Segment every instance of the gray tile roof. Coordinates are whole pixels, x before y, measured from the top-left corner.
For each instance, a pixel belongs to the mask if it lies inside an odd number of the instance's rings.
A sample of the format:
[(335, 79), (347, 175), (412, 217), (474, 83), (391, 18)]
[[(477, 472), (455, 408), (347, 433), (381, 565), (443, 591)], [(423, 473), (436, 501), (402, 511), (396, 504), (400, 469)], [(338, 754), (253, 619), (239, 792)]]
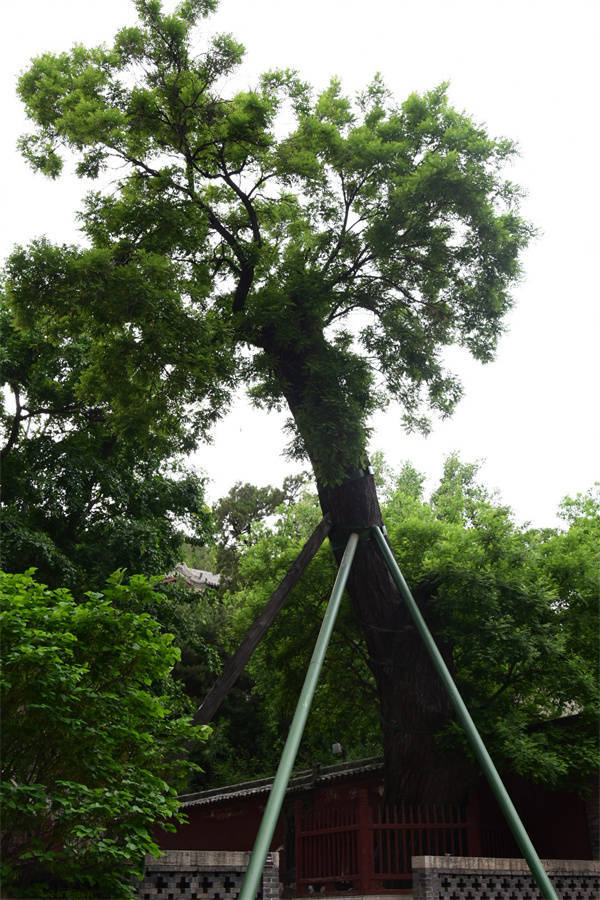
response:
[[(371, 757), (365, 759), (340, 763), (329, 766), (320, 766), (298, 772), (291, 777), (288, 789), (288, 793), (310, 789), (315, 786), (356, 776), (378, 772), (383, 772), (383, 757)], [(268, 793), (273, 785), (274, 777), (270, 777), (212, 789), (192, 794), (180, 795), (179, 799), (185, 808), (195, 806), (206, 805)]]

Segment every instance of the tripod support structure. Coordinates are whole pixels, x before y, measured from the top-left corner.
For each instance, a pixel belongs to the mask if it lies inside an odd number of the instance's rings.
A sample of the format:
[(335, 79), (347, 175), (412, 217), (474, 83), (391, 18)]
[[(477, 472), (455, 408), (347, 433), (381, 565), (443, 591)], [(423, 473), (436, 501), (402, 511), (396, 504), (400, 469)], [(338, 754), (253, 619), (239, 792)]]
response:
[[(365, 537), (364, 530), (350, 533), (308, 669), (268, 801), (262, 819), (238, 900), (255, 900), (264, 865), (280, 813), (330, 639), (359, 540)], [(386, 539), (380, 528), (376, 526), (369, 530), (369, 535), (376, 543), (395, 583), (408, 608), (416, 629), (424, 643), (433, 664), (455, 709), (457, 718), (463, 727), (473, 752), (485, 775), (516, 841), (545, 900), (558, 900), (555, 890), (485, 746), (429, 629), (404, 579)], [(329, 530), (324, 526), (313, 543), (319, 542), (312, 555), (323, 541)]]

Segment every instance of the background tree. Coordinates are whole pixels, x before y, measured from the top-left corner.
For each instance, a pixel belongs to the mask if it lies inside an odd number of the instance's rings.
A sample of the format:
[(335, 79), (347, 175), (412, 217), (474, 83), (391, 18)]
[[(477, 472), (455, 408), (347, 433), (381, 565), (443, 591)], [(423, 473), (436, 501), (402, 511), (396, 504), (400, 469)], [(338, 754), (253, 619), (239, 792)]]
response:
[(252, 531), (257, 524), (275, 513), (281, 505), (293, 503), (306, 480), (306, 475), (296, 475), (286, 477), (281, 488), (269, 485), (260, 487), (247, 483), (236, 482), (225, 497), (217, 502), (212, 511), (213, 515), (216, 546), (214, 563), (217, 572), (231, 583), (236, 579), (240, 551), (252, 540)]
[[(5, 295), (0, 298), (0, 385), (0, 425), (5, 436), (2, 448), (1, 558), (4, 570), (16, 572), (35, 565), (40, 579), (53, 586), (63, 585), (79, 591), (102, 586), (109, 574), (117, 569), (149, 575), (165, 574), (179, 558), (183, 541), (205, 543), (210, 537), (210, 516), (204, 500), (203, 480), (185, 468), (173, 454), (183, 443), (180, 427), (148, 434), (145, 408), (140, 422), (129, 422), (126, 431), (114, 423), (119, 398), (91, 398), (83, 386), (93, 367), (94, 337), (82, 329), (75, 338), (54, 334), (50, 341), (45, 333), (43, 316), (18, 323)], [(39, 245), (40, 259), (46, 259), (47, 246)]]
[[(596, 672), (596, 652), (589, 641), (598, 628), (598, 608), (591, 616), (589, 607), (595, 588), (589, 579), (583, 591), (586, 601), (576, 595), (583, 578), (572, 569), (571, 576), (560, 581), (548, 563), (548, 554), (555, 552), (565, 565), (576, 537), (573, 530), (533, 529), (516, 525), (510, 510), (477, 481), (477, 467), (449, 457), (441, 483), (427, 505), (419, 491), (411, 510), (401, 491), (391, 500), (397, 511), (389, 510), (391, 541), (399, 547), (404, 570), (415, 584), (427, 584), (434, 591), (435, 603), (431, 615), (441, 639), (452, 649), (452, 660), (461, 691), (492, 753), (503, 767), (547, 785), (583, 789), (599, 764), (595, 720), (598, 714), (599, 693)], [(591, 540), (582, 548), (580, 563), (589, 574), (600, 558)], [(581, 640), (575, 648), (564, 622), (571, 616)], [(444, 740), (466, 744), (460, 730), (451, 725)], [(592, 531), (599, 526), (598, 507), (591, 508), (588, 524)], [(402, 475), (414, 486), (411, 468)]]
[[(292, 453), (309, 459), (318, 484), (321, 508), (340, 527), (382, 523), (373, 478), (353, 476), (366, 463), (369, 414), (391, 396), (403, 405), (407, 425), (425, 427), (424, 406), (449, 415), (460, 395), (460, 385), (443, 367), (442, 350), (460, 343), (482, 362), (491, 359), (510, 299), (508, 291), (518, 274), (518, 256), (531, 231), (517, 215), (518, 190), (499, 173), (515, 151), (510, 141), (490, 139), (483, 128), (449, 106), (444, 86), (396, 106), (377, 77), (353, 103), (335, 79), (317, 98), (292, 72), (266, 73), (255, 89), (228, 95), (223, 80), (240, 61), (243, 48), (229, 37), (217, 36), (203, 53), (193, 54), (194, 24), (216, 6), (213, 0), (185, 0), (168, 16), (157, 0), (136, 0), (140, 25), (120, 31), (111, 48), (82, 48), (36, 59), (18, 88), (36, 132), (22, 140), (23, 151), (34, 166), (54, 178), (60, 172), (63, 147), (77, 154), (79, 174), (94, 177), (113, 162), (120, 166), (117, 190), (89, 196), (81, 221), (92, 250), (55, 250), (56, 265), (45, 264), (36, 251), (21, 254), (8, 268), (12, 301), (22, 317), (43, 314), (48, 330), (74, 334), (83, 321), (101, 337), (90, 391), (117, 390), (123, 411), (119, 426), (127, 429), (131, 403), (155, 410), (166, 397), (162, 385), (183, 382), (182, 400), (196, 400), (196, 411), (214, 407), (214, 390), (222, 390), (223, 366), (235, 361), (237, 377), (249, 385), (255, 401), (268, 407), (286, 404), (291, 412)], [(366, 541), (359, 550), (348, 585), (375, 670), (389, 772), (407, 773), (395, 792), (437, 793), (433, 774), (442, 772), (433, 738), (450, 710), (377, 551)], [(417, 716), (413, 733), (399, 736), (392, 724), (406, 714)], [(129, 352), (118, 390), (110, 362), (123, 357), (123, 346)]]
[(582, 657), (592, 659), (598, 648), (594, 633), (598, 614), (597, 600), (600, 595), (600, 483), (596, 483), (594, 487), (585, 494), (579, 494), (574, 498), (565, 498), (558, 513), (568, 526), (565, 532), (549, 533), (541, 549), (544, 561), (560, 598), (559, 611), (570, 654), (576, 659)]
[[(180, 758), (180, 746), (190, 738), (190, 720), (176, 711), (182, 707), (169, 673), (179, 653), (145, 610), (161, 600), (140, 575), (126, 587), (113, 577), (103, 595), (90, 592), (84, 602), (76, 603), (66, 589), (49, 590), (32, 579), (31, 575), (0, 575), (3, 647), (2, 704), (2, 790), (3, 812), (2, 861), (4, 891), (20, 897), (134, 897), (131, 876), (143, 874), (144, 853), (158, 851), (152, 835), (157, 822), (168, 828), (172, 817), (177, 818), (177, 787), (183, 785), (192, 764)], [(208, 728), (191, 729), (194, 740), (205, 739)]]

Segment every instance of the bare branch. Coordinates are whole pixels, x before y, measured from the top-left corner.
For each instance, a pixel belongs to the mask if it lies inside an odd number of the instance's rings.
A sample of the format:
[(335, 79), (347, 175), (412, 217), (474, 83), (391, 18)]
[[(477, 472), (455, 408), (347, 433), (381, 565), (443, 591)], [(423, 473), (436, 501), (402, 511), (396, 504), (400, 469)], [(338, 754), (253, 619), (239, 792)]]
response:
[[(254, 242), (258, 247), (262, 247), (262, 239), (257, 215), (253, 205), (248, 195), (236, 184), (226, 166), (223, 153), (223, 148), (221, 148), (219, 155), (220, 156), (222, 177), (225, 182), (236, 194), (246, 209), (251, 226)], [(236, 173), (242, 172), (243, 167)]]

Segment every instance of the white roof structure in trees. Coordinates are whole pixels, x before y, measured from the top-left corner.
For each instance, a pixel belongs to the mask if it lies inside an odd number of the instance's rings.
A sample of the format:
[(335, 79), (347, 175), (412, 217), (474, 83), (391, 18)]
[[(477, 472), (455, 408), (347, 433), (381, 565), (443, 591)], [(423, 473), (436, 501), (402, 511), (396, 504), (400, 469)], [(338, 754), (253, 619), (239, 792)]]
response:
[(183, 579), (190, 588), (197, 591), (204, 589), (208, 587), (214, 588), (219, 586), (221, 576), (204, 570), (196, 569), (189, 567), (184, 563), (178, 563), (175, 567), (174, 574)]

